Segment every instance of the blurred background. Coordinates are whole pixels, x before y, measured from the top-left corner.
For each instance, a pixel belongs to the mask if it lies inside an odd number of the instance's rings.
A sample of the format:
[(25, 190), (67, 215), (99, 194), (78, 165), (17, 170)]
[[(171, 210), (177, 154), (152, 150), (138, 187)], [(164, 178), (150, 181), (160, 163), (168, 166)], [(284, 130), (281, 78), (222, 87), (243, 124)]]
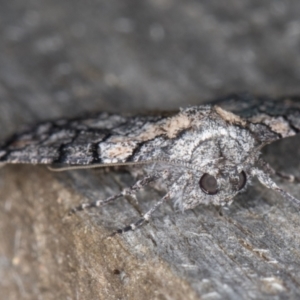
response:
[(118, 111), (140, 111), (152, 109), (172, 109), (191, 104), (197, 104), (234, 92), (248, 92), (273, 96), (300, 94), (300, 62), (300, 1), (286, 1), (232, 0), (228, 1), (130, 0), (90, 0), (86, 1), (74, 0), (14, 0), (6, 1), (2, 0), (0, 14), (0, 115), (1, 139), (10, 134), (24, 124), (65, 116), (70, 117), (101, 110)]

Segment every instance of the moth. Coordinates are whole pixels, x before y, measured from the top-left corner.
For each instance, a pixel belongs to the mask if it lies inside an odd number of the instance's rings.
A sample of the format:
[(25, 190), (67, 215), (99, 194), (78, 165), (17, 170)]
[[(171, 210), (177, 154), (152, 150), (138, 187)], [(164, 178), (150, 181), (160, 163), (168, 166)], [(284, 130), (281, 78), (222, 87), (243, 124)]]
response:
[(42, 123), (7, 140), (0, 149), (0, 164), (16, 163), (47, 164), (54, 168), (59, 165), (59, 170), (109, 166), (139, 166), (143, 171), (144, 176), (131, 187), (123, 190), (119, 193), (108, 198), (90, 203), (84, 203), (72, 209), (71, 214), (87, 208), (102, 206), (119, 198), (128, 195), (135, 197), (136, 192), (151, 183), (165, 190), (165, 195), (147, 212), (138, 221), (115, 232), (121, 233), (135, 229), (150, 219), (154, 211), (165, 202), (171, 200), (182, 210), (191, 209), (200, 204), (229, 205), (237, 194), (244, 191), (253, 177), (257, 177), (264, 186), (277, 192), (297, 205), (300, 205), (300, 201), (277, 185), (270, 177), (275, 174), (291, 181), (299, 181), (297, 177), (276, 172), (260, 158), (260, 151), (266, 145), (280, 139), (295, 135), (300, 132), (300, 105), (297, 100), (287, 99), (274, 100), (238, 95), (222, 99), (206, 105), (183, 108), (174, 113), (155, 115), (135, 115), (115, 114), (103, 112), (90, 117), (68, 120), (59, 120)]

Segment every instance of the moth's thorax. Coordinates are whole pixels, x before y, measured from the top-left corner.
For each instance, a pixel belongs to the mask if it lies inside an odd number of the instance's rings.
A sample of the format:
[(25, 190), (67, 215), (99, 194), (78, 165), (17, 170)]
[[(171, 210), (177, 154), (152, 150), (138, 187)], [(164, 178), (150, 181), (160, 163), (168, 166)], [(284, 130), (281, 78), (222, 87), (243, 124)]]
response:
[(213, 166), (214, 164), (219, 165), (222, 161), (226, 161), (231, 164), (238, 164), (243, 162), (253, 152), (257, 145), (254, 137), (246, 130), (235, 125), (227, 124), (219, 120), (211, 119), (201, 126), (196, 126), (191, 130), (184, 132), (180, 137), (180, 139), (174, 139), (173, 143), (167, 148), (164, 150), (171, 159), (176, 158), (201, 167), (208, 165)]

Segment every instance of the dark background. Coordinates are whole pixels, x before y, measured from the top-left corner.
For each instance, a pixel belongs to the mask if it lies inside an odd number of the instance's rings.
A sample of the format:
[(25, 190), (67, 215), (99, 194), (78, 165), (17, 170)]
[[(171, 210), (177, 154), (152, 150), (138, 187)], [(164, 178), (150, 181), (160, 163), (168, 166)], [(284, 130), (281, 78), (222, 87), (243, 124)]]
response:
[(198, 103), (234, 92), (244, 91), (272, 96), (299, 94), (300, 64), (299, 52), (300, 44), (300, 1), (186, 1), (164, 0), (128, 1), (29, 0), (0, 1), (0, 80), (1, 128), (1, 136), (11, 133), (23, 123), (69, 115), (79, 115), (86, 111), (105, 110), (124, 111), (174, 108)]
[[(235, 92), (247, 92), (275, 97), (300, 94), (300, 1), (287, 1), (233, 0), (229, 1), (155, 0), (134, 1), (116, 0), (15, 0), (5, 1), (0, 2), (0, 141), (25, 125), (48, 119), (78, 116), (87, 113), (105, 110), (118, 112), (175, 109), (192, 104), (198, 104)], [(300, 271), (300, 241), (297, 235), (300, 215), (277, 195), (259, 186), (251, 188), (221, 215), (214, 207), (201, 208), (181, 214), (175, 211), (169, 206), (157, 213), (153, 223), (136, 232), (117, 238), (109, 243), (102, 238), (111, 230), (134, 220), (140, 215), (126, 202), (121, 202), (98, 213), (82, 214), (67, 222), (64, 218), (65, 212), (84, 199), (89, 201), (110, 195), (133, 181), (127, 174), (112, 173), (75, 172), (68, 175), (54, 175), (43, 168), (31, 166), (7, 166), (0, 169), (0, 283), (0, 299), (199, 299), (282, 299), (299, 297)], [(299, 137), (274, 144), (264, 151), (272, 165), (295, 173), (299, 172)], [(148, 209), (159, 196), (150, 192), (143, 196), (142, 210)], [(299, 196), (299, 186), (286, 185), (286, 189)]]

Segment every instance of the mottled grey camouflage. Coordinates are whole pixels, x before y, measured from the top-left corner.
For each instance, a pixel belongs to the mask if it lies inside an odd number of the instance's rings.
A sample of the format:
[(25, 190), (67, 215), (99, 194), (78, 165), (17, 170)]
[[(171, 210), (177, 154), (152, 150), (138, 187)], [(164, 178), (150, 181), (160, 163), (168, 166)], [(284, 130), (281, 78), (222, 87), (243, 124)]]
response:
[[(125, 164), (141, 165), (147, 175), (147, 180), (141, 181), (130, 190), (110, 198), (110, 201), (127, 194), (133, 194), (137, 190), (152, 181), (168, 192), (160, 203), (171, 197), (182, 211), (194, 207), (201, 203), (206, 204), (223, 205), (231, 203), (234, 196), (245, 189), (254, 175), (267, 187), (277, 191), (293, 202), (299, 204), (299, 200), (279, 188), (270, 178), (271, 170), (259, 157), (261, 148), (267, 144), (279, 139), (294, 135), (300, 131), (300, 107), (298, 101), (287, 99), (279, 101), (241, 98), (233, 96), (224, 101), (220, 100), (211, 105), (196, 106), (182, 109), (176, 113), (165, 115), (140, 115), (136, 116), (101, 113), (93, 117), (73, 120), (60, 120), (41, 124), (26, 132), (14, 136), (0, 148), (0, 163), (11, 163), (54, 164), (80, 166), (103, 166)], [(210, 192), (204, 180), (200, 181), (208, 173), (216, 183), (215, 192)], [(92, 204), (82, 204), (76, 211), (87, 207), (104, 205), (109, 200), (99, 201)], [(131, 225), (129, 229), (133, 229), (149, 217), (156, 207), (146, 214), (140, 223)]]

